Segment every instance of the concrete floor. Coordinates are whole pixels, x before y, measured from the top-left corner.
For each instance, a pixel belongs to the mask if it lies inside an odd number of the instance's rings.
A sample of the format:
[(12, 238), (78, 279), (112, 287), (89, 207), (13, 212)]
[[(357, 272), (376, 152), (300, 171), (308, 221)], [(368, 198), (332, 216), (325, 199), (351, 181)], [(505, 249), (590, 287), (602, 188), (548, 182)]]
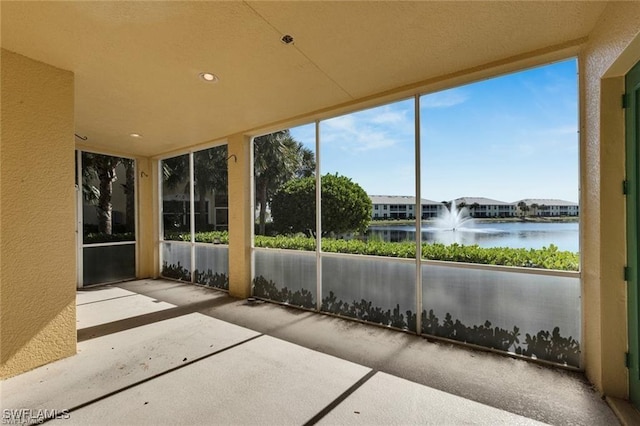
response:
[(78, 291), (78, 354), (7, 380), (0, 385), (2, 409), (7, 409), (27, 420), (38, 420), (38, 416), (62, 414), (51, 422), (66, 424), (401, 424), (610, 425), (619, 424), (618, 419), (581, 374), (443, 343), (435, 343), (414, 335), (267, 303), (242, 301), (210, 289), (163, 280), (142, 280)]

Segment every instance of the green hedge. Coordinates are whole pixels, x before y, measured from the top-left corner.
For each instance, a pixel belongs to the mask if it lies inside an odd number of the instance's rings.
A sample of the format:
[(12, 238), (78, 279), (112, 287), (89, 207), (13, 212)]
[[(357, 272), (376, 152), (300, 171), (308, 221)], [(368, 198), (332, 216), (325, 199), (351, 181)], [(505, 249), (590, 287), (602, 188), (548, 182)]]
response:
[[(529, 249), (500, 247), (494, 248), (482, 248), (476, 245), (466, 246), (455, 244), (449, 245), (424, 243), (422, 247), (422, 255), (424, 259), (485, 264), (536, 268), (573, 271), (579, 271), (579, 254), (567, 251), (561, 251), (554, 245), (540, 249)], [(349, 240), (322, 238), (322, 248), (324, 252), (370, 255), (404, 258), (415, 258), (415, 244), (410, 242), (394, 242)], [(265, 236), (255, 236), (255, 247), (315, 251), (315, 239), (302, 236), (280, 236), (275, 237)], [(228, 233), (223, 231), (197, 233), (195, 238), (196, 242), (200, 242), (228, 244)], [(189, 234), (176, 234), (171, 239), (189, 241)]]
[(120, 233), (114, 233), (110, 235), (101, 233), (85, 233), (83, 240), (83, 244), (105, 243), (110, 242), (131, 241), (135, 241), (135, 232), (122, 232)]
[[(197, 232), (195, 235), (195, 241), (198, 242), (210, 243), (223, 244), (228, 244), (229, 240), (227, 231), (209, 231), (205, 232)], [(178, 241), (190, 241), (190, 233), (177, 233), (165, 233), (165, 240)]]

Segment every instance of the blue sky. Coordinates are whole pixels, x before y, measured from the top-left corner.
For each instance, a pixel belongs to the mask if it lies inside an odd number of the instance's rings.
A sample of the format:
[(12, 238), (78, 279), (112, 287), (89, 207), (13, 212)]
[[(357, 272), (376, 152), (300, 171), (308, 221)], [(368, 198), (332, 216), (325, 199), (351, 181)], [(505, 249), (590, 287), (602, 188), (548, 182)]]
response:
[[(438, 201), (449, 200), (464, 196), (487, 197), (509, 202), (524, 198), (555, 198), (578, 202), (578, 111), (577, 62), (573, 59), (427, 95), (420, 97), (422, 197)], [(372, 195), (411, 195), (415, 194), (414, 161), (414, 111), (413, 98), (379, 107), (321, 121), (321, 174), (336, 173), (350, 177)], [(314, 123), (291, 129), (292, 136), (315, 151), (315, 136)]]

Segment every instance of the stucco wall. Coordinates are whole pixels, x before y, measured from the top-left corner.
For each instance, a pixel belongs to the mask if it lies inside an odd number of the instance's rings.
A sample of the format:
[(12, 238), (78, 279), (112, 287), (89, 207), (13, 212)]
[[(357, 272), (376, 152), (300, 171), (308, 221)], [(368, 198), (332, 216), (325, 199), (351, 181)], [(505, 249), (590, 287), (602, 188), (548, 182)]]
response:
[(231, 296), (245, 298), (251, 296), (251, 239), (253, 222), (251, 203), (251, 181), (252, 171), (250, 155), (252, 145), (247, 137), (240, 135), (235, 135), (228, 138), (228, 153), (230, 157), (228, 161), (229, 218), (229, 292)]
[(138, 254), (137, 277), (140, 278), (157, 277), (157, 265), (155, 261), (157, 256), (158, 244), (158, 223), (159, 211), (157, 207), (156, 198), (154, 194), (157, 189), (157, 182), (152, 165), (152, 160), (148, 158), (137, 158), (137, 174), (136, 178), (137, 182), (138, 198), (137, 210), (138, 218)]
[(1, 144), (0, 199), (3, 214), (0, 218), (1, 247), (0, 348), (0, 379), (76, 353), (75, 298), (76, 276), (75, 194), (74, 185), (74, 78), (72, 73), (2, 50), (1, 57)]
[(582, 250), (584, 341), (585, 366), (588, 377), (603, 394), (625, 398), (628, 388), (624, 356), (627, 349), (626, 286), (623, 280), (623, 268), (626, 262), (625, 200), (620, 187), (624, 178), (624, 112), (621, 106), (621, 95), (624, 90), (624, 74), (628, 69), (620, 66), (616, 76), (610, 72), (623, 57), (633, 55), (640, 57), (640, 53), (629, 46), (640, 31), (640, 2), (610, 3), (601, 16), (580, 56), (581, 90), (581, 204), (583, 221)]

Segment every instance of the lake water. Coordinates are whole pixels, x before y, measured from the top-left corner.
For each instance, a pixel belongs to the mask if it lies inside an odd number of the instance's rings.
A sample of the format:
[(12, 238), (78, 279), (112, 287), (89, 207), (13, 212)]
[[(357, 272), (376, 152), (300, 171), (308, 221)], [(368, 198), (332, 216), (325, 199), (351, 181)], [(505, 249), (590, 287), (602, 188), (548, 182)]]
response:
[[(476, 245), (483, 247), (540, 248), (553, 244), (560, 249), (575, 252), (579, 252), (579, 224), (575, 222), (491, 222), (489, 223), (474, 223), (454, 231), (439, 229), (431, 225), (422, 225), (422, 240), (426, 243), (442, 243), (448, 245), (454, 243), (465, 245)], [(378, 226), (374, 225), (369, 228), (369, 234), (384, 241), (397, 242), (415, 240), (415, 227), (410, 225), (402, 225)]]

